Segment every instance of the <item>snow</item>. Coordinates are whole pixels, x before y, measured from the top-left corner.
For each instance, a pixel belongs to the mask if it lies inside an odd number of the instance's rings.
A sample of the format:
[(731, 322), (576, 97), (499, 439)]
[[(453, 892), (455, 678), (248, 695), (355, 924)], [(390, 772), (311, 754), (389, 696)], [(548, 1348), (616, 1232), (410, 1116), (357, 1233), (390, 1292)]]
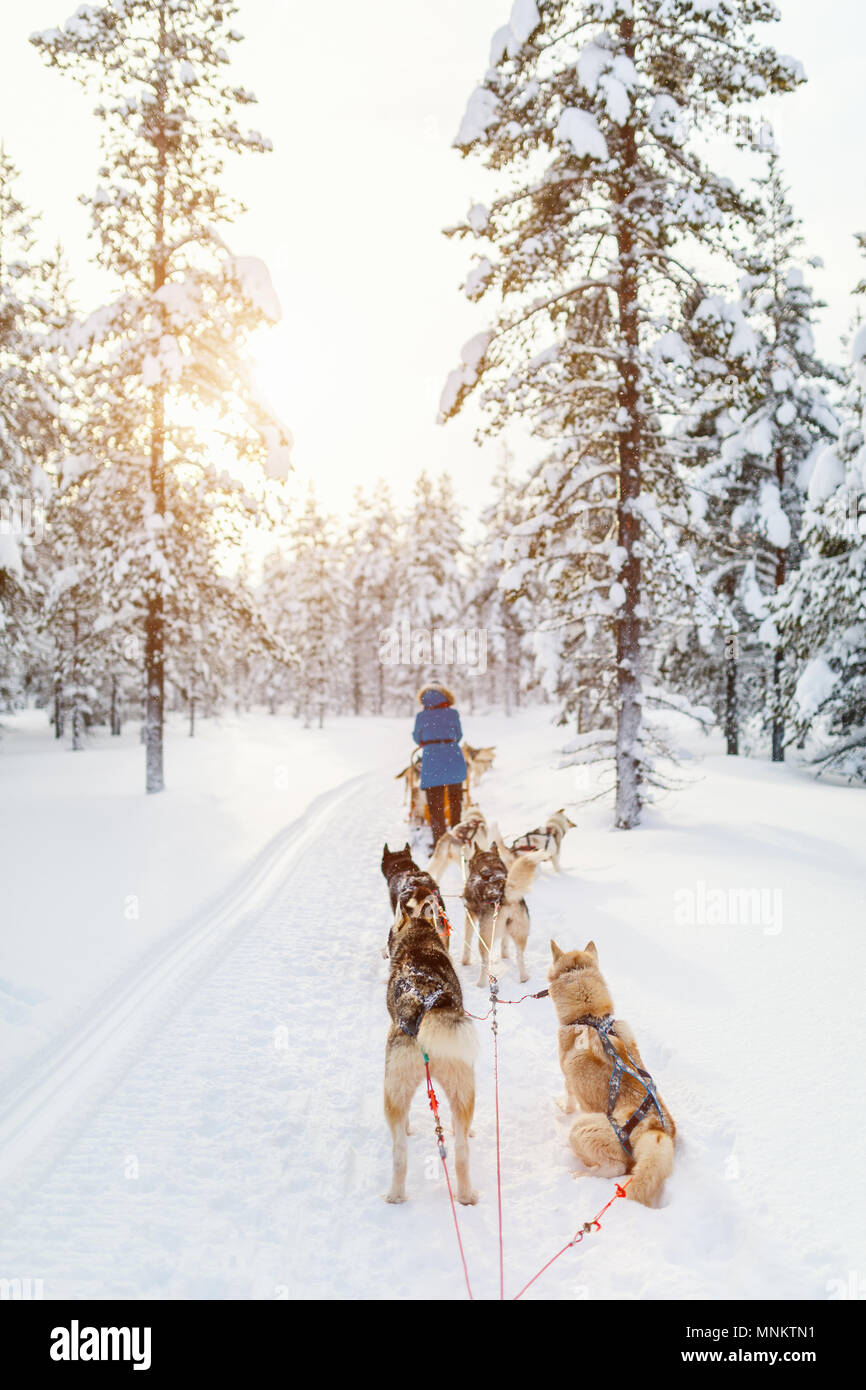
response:
[(658, 362), (668, 362), (675, 366), (687, 368), (691, 365), (691, 354), (688, 346), (682, 337), (678, 332), (671, 330), (661, 335), (652, 346), (651, 352), (654, 359)]
[[(509, 22), (495, 31), (491, 44), (490, 57), (490, 68), (496, 67), (506, 54), (509, 58), (517, 57), (522, 47), (540, 23), (540, 17), (536, 0), (514, 0)], [(458, 144), (463, 142), (458, 139)]]
[(769, 458), (773, 450), (774, 438), (771, 420), (766, 416), (762, 416), (750, 424), (744, 433), (743, 446), (746, 452), (765, 460)]
[(19, 546), (15, 536), (10, 529), (0, 526), (0, 571), (15, 574), (20, 578), (23, 574), (23, 565)]
[[(317, 793), (372, 765), (390, 745), (387, 724), (379, 732), (344, 720), (331, 741), (282, 718), (252, 717), (241, 723), (231, 718), (200, 722), (195, 739), (188, 739), (182, 719), (168, 727), (166, 760), (170, 770), (168, 791), (160, 798), (141, 797), (141, 751), (137, 727), (129, 723), (120, 739), (93, 732), (86, 752), (71, 754), (63, 741), (53, 741), (45, 712), (29, 711), (0, 718), (0, 757), (5, 794), (0, 809), (4, 850), (4, 895), (9, 918), (31, 921), (33, 930), (16, 934), (4, 950), (4, 972), (39, 1003), (27, 1010), (26, 1026), (11, 1029), (0, 1005), (0, 1070), (55, 1034), (65, 1015), (78, 1009), (130, 961), (176, 927), (183, 918), (222, 888), (281, 826), (301, 813)], [(51, 845), (52, 873), (33, 877), (33, 843)], [(123, 907), (130, 896), (138, 901), (138, 917), (126, 919)]]
[(845, 479), (845, 465), (834, 446), (828, 446), (820, 451), (815, 462), (808, 484), (808, 500), (813, 507), (819, 506), (831, 497)]
[(463, 287), (465, 295), (469, 300), (474, 301), (480, 298), (493, 272), (493, 267), (489, 259), (484, 256), (470, 269)]
[[(55, 748), (29, 715), (16, 718), (0, 750), (12, 787), (2, 806), (13, 914), (29, 931), (11, 934), (4, 999), (9, 1036), (41, 1021), (54, 1063), (64, 1064), (82, 1030), (102, 1028), (105, 1055), (70, 1077), (45, 1114), (37, 1151), (10, 1177), (7, 1145), (0, 1261), (6, 1270), (39, 1271), (46, 1297), (451, 1300), (464, 1292), (453, 1228), (423, 1092), (414, 1104), (406, 1206), (385, 1204), (391, 1149), (381, 1109), (388, 902), (379, 869), (382, 841), (405, 838), (401, 792), (392, 775), (405, 762), (409, 720), (346, 720), (305, 736), (289, 721), (256, 718), (205, 732), (201, 742), (172, 735), (173, 790), (147, 799), (128, 784), (141, 752), (133, 740), (108, 741), (81, 755)], [(816, 782), (789, 766), (723, 756), (720, 740), (692, 733), (689, 777), (627, 837), (610, 829), (610, 807), (586, 799), (599, 789), (596, 766), (555, 767), (564, 737), (537, 708), (515, 717), (463, 713), (470, 741), (497, 744), (497, 764), (479, 788), (483, 806), (511, 837), (565, 804), (580, 825), (564, 840), (561, 876), (545, 868), (530, 895), (529, 983), (519, 986), (512, 961), (498, 967), (503, 999), (544, 987), (551, 936), (566, 947), (595, 938), (618, 1016), (628, 1020), (678, 1127), (676, 1166), (659, 1210), (618, 1202), (595, 1234), (545, 1272), (526, 1299), (821, 1299), (860, 1262), (864, 1206), (857, 1127), (844, 1122), (856, 1099), (832, 1021), (845, 1018), (845, 1045), (855, 1057), (866, 1042), (856, 991), (866, 965), (862, 924), (866, 807), (860, 790)], [(562, 1089), (551, 1004), (547, 998), (499, 1008), (505, 1295), (512, 1295), (614, 1194), (612, 1181), (577, 1176), (555, 1097)], [(481, 1022), (472, 1171), (482, 1199), (458, 1214), (476, 1298), (495, 1298), (498, 1286), (493, 1060), (490, 1026)], [(210, 935), (186, 968), (157, 983), (148, 949), (161, 939), (174, 969), (188, 916), (208, 897), (216, 911), (202, 920)], [(134, 1018), (87, 1002), (124, 965)], [(269, 835), (299, 817), (261, 889), (248, 872)], [(27, 854), (35, 835), (52, 850), (52, 872), (34, 879)], [(472, 1013), (487, 1009), (473, 967), (456, 966)], [(63, 1034), (46, 1026), (61, 1002), (80, 1011)], [(140, 918), (124, 918), (123, 901), (138, 890)], [(46, 777), (53, 796), (32, 791)], [(460, 890), (456, 869), (444, 891)]]
[(274, 290), (269, 271), (261, 259), (251, 256), (232, 256), (227, 259), (227, 272), (239, 285), (243, 294), (266, 319), (276, 324), (282, 316), (281, 306)]
[(815, 714), (831, 693), (837, 681), (837, 677), (823, 657), (817, 657), (807, 664), (797, 682), (795, 690), (795, 700), (802, 716), (809, 718)]
[(471, 95), (454, 143), (458, 147), (470, 145), (474, 141), (482, 137), (487, 129), (496, 119), (500, 103), (495, 94), (488, 88), (479, 85)]
[(686, 139), (687, 129), (680, 106), (673, 98), (665, 94), (658, 94), (655, 99), (647, 120), (650, 129), (654, 134), (669, 140), (676, 145), (682, 145)]
[(540, 16), (536, 0), (514, 0), (509, 22), (510, 29), (520, 44), (525, 43), (540, 23)]
[(791, 523), (782, 508), (778, 484), (773, 481), (765, 481), (761, 486), (758, 507), (758, 518), (764, 534), (773, 546), (780, 550), (786, 549), (791, 542)]
[(181, 374), (184, 364), (184, 356), (176, 338), (170, 334), (162, 334), (155, 351), (146, 355), (142, 364), (142, 382), (148, 388), (162, 381), (170, 382), (177, 381)]
[(489, 210), (484, 204), (476, 203), (471, 206), (467, 215), (467, 222), (472, 231), (477, 235), (484, 233), (489, 225)]
[(577, 107), (568, 107), (563, 110), (555, 130), (555, 140), (569, 143), (576, 157), (606, 161), (608, 157), (607, 143), (595, 117), (592, 113)]
[(440, 400), (440, 419), (449, 415), (463, 392), (475, 384), (478, 378), (478, 370), (493, 337), (493, 330), (485, 330), (466, 342), (461, 351), (462, 364), (449, 374)]

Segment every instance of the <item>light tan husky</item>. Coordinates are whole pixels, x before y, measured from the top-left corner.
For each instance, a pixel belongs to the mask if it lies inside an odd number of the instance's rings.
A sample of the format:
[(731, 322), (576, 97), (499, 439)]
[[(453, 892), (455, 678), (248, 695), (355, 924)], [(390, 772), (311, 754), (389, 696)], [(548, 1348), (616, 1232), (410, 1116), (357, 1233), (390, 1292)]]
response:
[(487, 823), (482, 811), (476, 807), (468, 807), (464, 813), (463, 818), (459, 824), (448, 830), (441, 836), (435, 847), (427, 869), (436, 881), (440, 882), (450, 864), (460, 864), (462, 859), (468, 858), (476, 846), (484, 850), (488, 849), (489, 841)]
[[(645, 1114), (625, 1136), (632, 1155), (626, 1153), (608, 1117), (609, 1085), (614, 1063), (604, 1048), (598, 1030), (580, 1019), (610, 1020), (614, 1003), (599, 969), (597, 947), (590, 941), (583, 951), (564, 952), (551, 940), (553, 962), (548, 971), (549, 991), (559, 1019), (559, 1059), (565, 1081), (565, 1112), (570, 1113), (579, 1107), (582, 1112), (569, 1133), (570, 1147), (589, 1172), (602, 1178), (631, 1174), (626, 1196), (647, 1205), (654, 1206), (673, 1167), (675, 1127), (671, 1116), (659, 1098), (661, 1114), (649, 1103)], [(647, 1098), (646, 1088), (626, 1072), (622, 1078), (612, 1118), (623, 1128)], [(644, 1066), (633, 1035), (627, 1024), (617, 1019), (606, 1033), (618, 1057), (628, 1064), (627, 1052), (638, 1069)]]

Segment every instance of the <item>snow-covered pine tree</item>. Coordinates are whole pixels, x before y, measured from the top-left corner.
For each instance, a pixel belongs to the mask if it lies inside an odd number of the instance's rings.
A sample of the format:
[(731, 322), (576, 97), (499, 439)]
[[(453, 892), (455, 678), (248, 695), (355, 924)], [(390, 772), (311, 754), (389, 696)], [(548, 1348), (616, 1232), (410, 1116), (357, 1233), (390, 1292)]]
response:
[(383, 480), (378, 480), (369, 499), (358, 488), (353, 510), (347, 525), (345, 543), (347, 591), (345, 650), (350, 664), (350, 707), (355, 714), (370, 713), (380, 714), (384, 711), (388, 669), (380, 658), (384, 631), (392, 625), (398, 590), (398, 524), (389, 490)]
[(531, 601), (525, 593), (512, 592), (510, 569), (505, 557), (512, 531), (524, 518), (521, 502), (522, 486), (513, 475), (511, 455), (506, 450), (492, 477), (493, 500), (481, 514), (482, 533), (478, 543), (468, 547), (469, 572), (466, 606), (470, 626), (485, 631), (486, 677), (474, 679), (473, 684), (485, 687), (491, 700), (501, 704), (507, 716), (520, 707), (533, 671), (533, 656), (528, 643), (529, 630), (537, 625), (537, 613), (533, 615)]
[(26, 682), (32, 678), (42, 652), (36, 634), (40, 588), (37, 557), (51, 485), (46, 471), (63, 445), (59, 401), (61, 389), (56, 334), (62, 328), (66, 312), (61, 259), (41, 256), (37, 250), (35, 221), (16, 194), (17, 171), (4, 150), (0, 147), (0, 701), (9, 702), (18, 699)]
[(792, 211), (776, 154), (770, 156), (767, 177), (759, 182), (759, 213), (754, 226), (754, 248), (743, 258), (742, 309), (753, 332), (754, 347), (738, 405), (724, 413), (718, 455), (701, 469), (696, 485), (707, 498), (711, 546), (715, 540), (719, 548), (712, 579), (713, 588), (726, 600), (738, 652), (765, 653), (767, 706), (763, 721), (770, 727), (772, 760), (783, 761), (785, 744), (784, 650), (769, 612), (768, 598), (782, 587), (799, 562), (804, 491), (817, 453), (835, 439), (839, 425), (827, 394), (838, 375), (816, 355), (814, 333), (817, 304), (800, 262), (802, 242), (799, 224)]
[[(796, 734), (820, 768), (834, 771), (853, 780), (866, 780), (866, 325), (861, 320), (851, 344), (851, 366), (838, 439), (819, 454), (809, 477), (802, 537), (804, 554), (800, 568), (790, 576), (771, 606), (782, 644), (792, 659), (787, 671)], [(856, 286), (856, 294), (866, 294), (866, 279)], [(866, 252), (866, 234), (858, 234), (857, 241)]]
[(84, 429), (91, 470), (103, 474), (104, 495), (115, 503), (116, 579), (124, 578), (126, 596), (144, 608), (146, 786), (149, 793), (162, 790), (167, 599), (184, 567), (187, 542), (172, 507), (190, 475), (204, 481), (189, 487), (206, 505), (195, 521), (205, 530), (211, 518), (210, 502), (219, 491), (223, 509), (231, 510), (241, 491), (188, 420), (193, 409), (220, 415), (223, 453), (285, 472), (289, 438), (253, 389), (242, 351), (249, 330), (280, 315), (267, 273), (259, 260), (230, 256), (215, 227), (232, 219), (239, 207), (223, 192), (221, 179), (226, 153), (269, 148), (261, 133), (240, 129), (235, 112), (256, 99), (227, 75), (228, 49), (242, 37), (232, 24), (236, 5), (203, 6), (195, 0), (120, 0), (81, 6), (64, 27), (31, 36), (46, 61), (101, 94), (95, 113), (103, 125), (101, 183), (89, 199), (100, 265), (118, 280), (120, 295), (84, 322), (80, 336), (87, 407)]
[(434, 669), (441, 678), (460, 647), (452, 649), (448, 634), (465, 622), (465, 561), (461, 515), (450, 476), (442, 473), (437, 484), (423, 470), (414, 483), (412, 504), (402, 527), (398, 563), (398, 583), (392, 624), (401, 634), (401, 649), (406, 645), (402, 634), (409, 634), (409, 663), (390, 666), (387, 672), (392, 709), (399, 710)]
[[(706, 122), (771, 93), (793, 90), (803, 78), (801, 68), (755, 37), (755, 24), (779, 18), (774, 4), (758, 0), (515, 0), (510, 21), (493, 39), (490, 69), (469, 104), (455, 143), (466, 154), (477, 153), (506, 186), (489, 207), (474, 206), (457, 233), (482, 239), (483, 253), (464, 286), (471, 299), (486, 297), (497, 306), (492, 324), (463, 348), (461, 366), (448, 378), (441, 416), (452, 416), (478, 387), (494, 430), (516, 415), (542, 434), (563, 430), (554, 461), (571, 475), (561, 497), (569, 509), (597, 475), (611, 479), (616, 526), (607, 544), (606, 602), (615, 640), (617, 825), (628, 829), (639, 822), (645, 764), (642, 741), (642, 574), (647, 548), (658, 540), (672, 571), (683, 558), (680, 547), (660, 540), (670, 508), (681, 501), (681, 484), (660, 421), (683, 408), (676, 375), (691, 365), (682, 331), (694, 309), (696, 246), (715, 254), (733, 247), (735, 233), (752, 216), (748, 200), (701, 155), (689, 126), (697, 114)], [(760, 135), (743, 124), (741, 143), (756, 146)]]
[(338, 542), (334, 521), (322, 513), (311, 486), (302, 511), (291, 522), (279, 550), (266, 562), (261, 597), (262, 606), (274, 635), (293, 656), (290, 684), (282, 693), (291, 697), (297, 714), (308, 728), (314, 717), (321, 728), (327, 710), (345, 712), (349, 702), (350, 672), (346, 664), (345, 635), (347, 600), (344, 551)]

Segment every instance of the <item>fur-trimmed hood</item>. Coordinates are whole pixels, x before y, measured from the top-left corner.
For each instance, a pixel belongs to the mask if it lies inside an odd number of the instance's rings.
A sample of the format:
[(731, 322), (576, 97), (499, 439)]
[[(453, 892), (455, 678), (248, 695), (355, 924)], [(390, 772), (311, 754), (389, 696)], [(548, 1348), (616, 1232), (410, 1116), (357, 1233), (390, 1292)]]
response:
[(455, 698), (452, 692), (445, 686), (435, 682), (430, 682), (420, 689), (417, 696), (419, 703), (428, 708), (442, 705), (453, 706)]

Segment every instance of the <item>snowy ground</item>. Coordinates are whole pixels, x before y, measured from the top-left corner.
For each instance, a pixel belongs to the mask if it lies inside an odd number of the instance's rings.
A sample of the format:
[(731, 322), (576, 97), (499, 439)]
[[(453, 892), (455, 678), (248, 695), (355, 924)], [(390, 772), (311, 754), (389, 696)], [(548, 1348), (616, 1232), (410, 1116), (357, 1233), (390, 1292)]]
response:
[[(173, 737), (166, 798), (140, 796), (141, 749), (132, 741), (76, 756), (54, 748), (28, 719), (4, 734), (3, 881), (12, 880), (10, 995), (26, 1012), (8, 1022), (19, 1056), (0, 1101), (1, 1277), (42, 1278), (45, 1297), (459, 1298), (465, 1295), (446, 1195), (423, 1096), (415, 1100), (407, 1205), (386, 1206), (390, 1143), (381, 1113), (387, 899), (379, 868), (382, 840), (405, 838), (396, 772), (407, 744), (401, 721), (345, 721), (305, 734), (289, 721), (231, 721), (191, 742)], [(630, 835), (614, 832), (604, 803), (578, 804), (591, 785), (587, 772), (555, 769), (560, 734), (538, 713), (464, 720), (471, 743), (497, 743), (498, 765), (480, 787), (482, 805), (511, 835), (565, 803), (578, 811), (559, 878), (546, 868), (531, 898), (530, 989), (543, 987), (551, 934), (564, 947), (596, 940), (619, 1015), (629, 1020), (679, 1128), (678, 1160), (661, 1211), (617, 1202), (599, 1232), (562, 1257), (526, 1298), (825, 1298), (863, 1275), (862, 1086), (866, 796), (758, 761), (724, 759), (710, 742), (683, 768), (683, 783)], [(516, 1291), (612, 1193), (612, 1183), (574, 1176), (560, 1094), (552, 1007), (543, 999), (500, 1011), (506, 1297)], [(482, 1024), (473, 1178), (483, 1200), (459, 1216), (476, 1298), (498, 1296), (492, 1048)], [(145, 881), (150, 911), (133, 941), (113, 904)], [(474, 965), (460, 971), (469, 1010), (485, 1012)], [(750, 923), (731, 921), (741, 888), (758, 890)], [(523, 993), (509, 961), (500, 970), (504, 997)], [(44, 844), (45, 864), (34, 876), (31, 846)], [(287, 785), (274, 787), (274, 766), (291, 768)]]

